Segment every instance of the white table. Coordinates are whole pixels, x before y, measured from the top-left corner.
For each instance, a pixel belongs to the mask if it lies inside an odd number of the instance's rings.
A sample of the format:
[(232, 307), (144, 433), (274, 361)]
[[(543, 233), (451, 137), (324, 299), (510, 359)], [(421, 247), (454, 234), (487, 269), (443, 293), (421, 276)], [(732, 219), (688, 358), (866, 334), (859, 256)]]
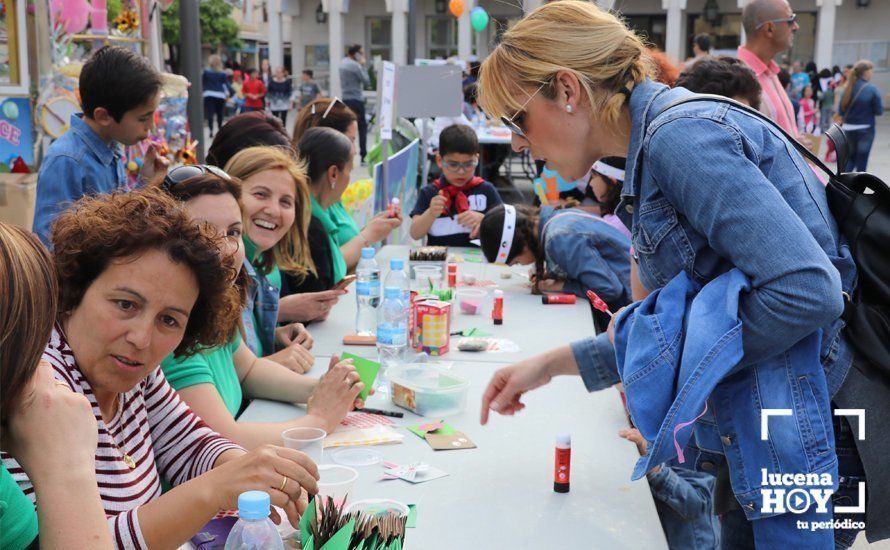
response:
[[(472, 450), (433, 451), (426, 442), (406, 430), (403, 444), (372, 447), (386, 460), (401, 464), (422, 461), (448, 472), (450, 476), (416, 485), (402, 480), (381, 481), (381, 465), (356, 468), (360, 473), (351, 498), (389, 498), (418, 506), (416, 528), (407, 530), (407, 548), (429, 550), (457, 548), (550, 548), (559, 549), (604, 548), (667, 548), (646, 481), (630, 482), (630, 474), (638, 456), (634, 445), (619, 438), (616, 431), (628, 425), (618, 395), (613, 389), (589, 395), (576, 377), (562, 377), (525, 397), (526, 411), (514, 417), (493, 416), (486, 427), (479, 424), (480, 397), (492, 373), (504, 363), (456, 361), (451, 372), (471, 380), (466, 411), (445, 420), (468, 436), (478, 447)], [(571, 491), (567, 495), (553, 492), (554, 437), (562, 431), (572, 434)], [(282, 421), (304, 415), (303, 409), (284, 403), (254, 400), (239, 420), (253, 422)], [(403, 411), (405, 419), (393, 419), (401, 425), (417, 424), (421, 418), (390, 403), (388, 396), (376, 395), (369, 399), (368, 406)], [(310, 375), (321, 374), (329, 359), (320, 356)], [(328, 462), (334, 449), (326, 449), (324, 458)]]
[[(406, 429), (403, 444), (373, 447), (385, 460), (397, 463), (424, 462), (448, 472), (450, 476), (414, 486), (403, 480), (381, 481), (382, 466), (361, 467), (353, 498), (390, 498), (419, 506), (417, 528), (408, 530), (408, 549), (500, 548), (667, 548), (647, 482), (629, 480), (638, 455), (635, 447), (617, 436), (617, 432), (628, 425), (618, 393), (612, 390), (588, 394), (578, 377), (561, 377), (524, 397), (527, 409), (515, 417), (491, 416), (488, 427), (479, 425), (481, 397), (495, 369), (594, 333), (589, 305), (580, 301), (574, 305), (542, 305), (539, 296), (531, 296), (523, 278), (515, 275), (508, 280), (499, 278), (505, 267), (465, 262), (459, 264), (458, 272), (496, 281), (505, 294), (505, 325), (493, 326), (488, 312), (481, 316), (454, 315), (452, 330), (474, 326), (519, 343), (522, 351), (511, 354), (453, 352), (432, 361), (452, 363), (451, 373), (470, 379), (467, 407), (462, 413), (444, 419), (471, 438), (479, 448), (467, 450), (436, 451)], [(309, 375), (320, 376), (328, 364), (330, 355), (345, 350), (364, 357), (376, 358), (375, 347), (342, 346), (342, 335), (354, 332), (355, 296), (351, 291), (334, 307), (326, 321), (309, 326), (315, 340), (316, 363)], [(562, 431), (573, 435), (571, 493), (561, 495), (553, 491), (554, 438)], [(248, 422), (276, 422), (302, 416), (305, 409), (283, 403), (255, 399), (239, 419)], [(395, 419), (398, 425), (417, 424), (421, 418), (392, 404), (387, 393), (370, 397), (367, 406), (404, 412), (404, 419)], [(408, 246), (385, 246), (377, 256), (386, 273), (390, 258), (408, 256)], [(325, 450), (327, 461), (333, 450)]]
[[(525, 268), (514, 268), (484, 263), (460, 262), (458, 266), (458, 276), (471, 275), (480, 280), (493, 280), (505, 294), (504, 325), (493, 325), (488, 307), (478, 315), (466, 315), (460, 312), (459, 305), (455, 302), (452, 307), (452, 321), (451, 332), (471, 328), (480, 328), (496, 338), (510, 339), (520, 347), (520, 351), (513, 353), (493, 353), (463, 352), (456, 349), (456, 337), (452, 337), (451, 351), (441, 358), (442, 361), (459, 361), (513, 363), (533, 356), (550, 349), (594, 334), (590, 304), (581, 298), (573, 305), (542, 305), (540, 296), (530, 295)], [(347, 346), (342, 344), (343, 335), (355, 333), (356, 300), (354, 288), (350, 286), (350, 292), (342, 297), (333, 308), (325, 321), (311, 324), (309, 330), (315, 341), (314, 352), (329, 355), (343, 350), (367, 358), (377, 358), (377, 352), (374, 346)], [(377, 255), (383, 273), (382, 280), (389, 271), (389, 259), (404, 258), (407, 266), (408, 246), (386, 246)], [(511, 279), (501, 279), (501, 273), (511, 273)], [(455, 253), (462, 254), (462, 249), (455, 249)]]

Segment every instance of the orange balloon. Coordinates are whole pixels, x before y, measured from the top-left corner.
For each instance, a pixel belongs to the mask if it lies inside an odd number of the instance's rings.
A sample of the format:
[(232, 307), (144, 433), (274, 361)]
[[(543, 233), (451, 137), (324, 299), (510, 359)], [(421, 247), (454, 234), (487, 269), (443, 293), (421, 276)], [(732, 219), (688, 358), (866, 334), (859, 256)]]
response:
[(451, 13), (454, 17), (458, 18), (464, 13), (465, 7), (463, 0), (450, 0), (449, 5), (449, 9)]

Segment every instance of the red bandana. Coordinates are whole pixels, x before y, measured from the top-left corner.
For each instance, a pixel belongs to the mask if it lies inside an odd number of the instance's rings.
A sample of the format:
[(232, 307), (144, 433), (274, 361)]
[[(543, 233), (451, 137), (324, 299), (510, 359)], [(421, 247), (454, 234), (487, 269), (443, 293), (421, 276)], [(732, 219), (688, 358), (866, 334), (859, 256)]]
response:
[(475, 175), (470, 181), (461, 187), (457, 187), (446, 182), (442, 183), (442, 178), (437, 179), (433, 183), (436, 188), (440, 190), (440, 194), (446, 199), (446, 212), (451, 213), (454, 209), (458, 215), (470, 209), (468, 199), (465, 192), (474, 188), (483, 183), (486, 180)]

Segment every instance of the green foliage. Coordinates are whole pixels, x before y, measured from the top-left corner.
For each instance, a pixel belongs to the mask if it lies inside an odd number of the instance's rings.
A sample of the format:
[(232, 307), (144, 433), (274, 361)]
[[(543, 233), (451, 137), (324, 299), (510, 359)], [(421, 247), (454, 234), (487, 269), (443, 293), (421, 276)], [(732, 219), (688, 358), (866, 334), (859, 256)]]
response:
[[(221, 46), (234, 49), (243, 47), (242, 41), (238, 38), (239, 28), (237, 23), (231, 17), (233, 6), (224, 0), (202, 0), (199, 5), (199, 10), (201, 26), (201, 43), (214, 47)], [(162, 13), (162, 34), (164, 42), (170, 45), (177, 46), (180, 40), (180, 22), (179, 18), (180, 0), (174, 0), (173, 4)]]

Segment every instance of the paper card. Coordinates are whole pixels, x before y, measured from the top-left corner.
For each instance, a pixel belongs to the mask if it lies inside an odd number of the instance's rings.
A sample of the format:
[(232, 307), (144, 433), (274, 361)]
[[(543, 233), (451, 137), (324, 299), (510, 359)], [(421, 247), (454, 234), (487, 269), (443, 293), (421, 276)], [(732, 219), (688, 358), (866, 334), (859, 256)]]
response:
[(476, 448), (476, 446), (464, 433), (457, 431), (450, 434), (443, 434), (435, 432), (426, 433), (426, 440), (434, 450), (443, 450), (466, 449)]
[(299, 525), (301, 537), (301, 545), (304, 550), (312, 546), (307, 547), (307, 543), (309, 543), (311, 539), (310, 525), (316, 522), (316, 506), (314, 502), (314, 498), (309, 500), (309, 505), (300, 520)]
[(406, 528), (416, 528), (417, 520), (417, 504), (408, 504), (409, 510), (409, 514), (406, 523)]
[(375, 380), (380, 367), (379, 363), (371, 360), (360, 357), (350, 353), (344, 353), (340, 356), (340, 360), (351, 359), (365, 387), (358, 396), (363, 400), (367, 399)]
[(314, 550), (314, 539), (313, 535), (309, 534), (305, 541), (301, 543), (302, 550)]
[(347, 523), (332, 537), (328, 540), (320, 550), (348, 550), (350, 541), (351, 540), (355, 524), (355, 520), (353, 519)]
[(455, 428), (446, 422), (439, 420), (441, 421), (424, 423), (408, 426), (407, 429), (419, 437), (425, 439), (426, 435), (431, 432), (447, 435), (455, 432)]
[(412, 483), (422, 483), (450, 475), (442, 470), (421, 462), (405, 465), (399, 465), (391, 463), (384, 463), (385, 471), (383, 479), (403, 479)]

